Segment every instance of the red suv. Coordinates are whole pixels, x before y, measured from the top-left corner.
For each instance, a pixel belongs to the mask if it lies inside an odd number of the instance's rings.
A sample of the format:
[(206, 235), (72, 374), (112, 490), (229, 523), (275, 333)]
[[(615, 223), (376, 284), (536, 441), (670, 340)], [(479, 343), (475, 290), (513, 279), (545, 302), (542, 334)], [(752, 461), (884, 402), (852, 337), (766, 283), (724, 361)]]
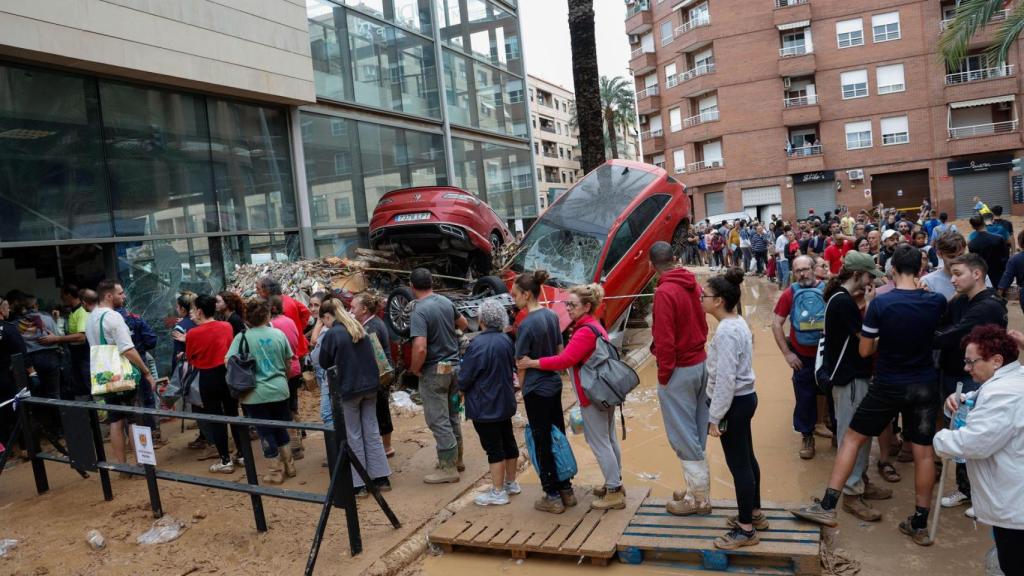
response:
[(408, 261), (419, 258), (432, 269), (454, 276), (464, 276), (467, 270), (472, 269), (481, 274), (490, 272), (492, 253), (500, 246), (512, 240), (510, 232), (500, 217), (484, 202), (472, 194), (456, 187), (414, 187), (390, 191), (383, 196), (374, 210), (369, 229), (369, 238), (372, 249), (393, 250), (398, 257)]
[(504, 278), (509, 288), (517, 273), (544, 268), (551, 276), (542, 298), (559, 316), (563, 330), (568, 327), (570, 320), (563, 303), (564, 289), (574, 285), (596, 282), (605, 288), (605, 300), (595, 316), (609, 329), (617, 329), (634, 299), (654, 276), (655, 272), (649, 261), (648, 250), (657, 241), (681, 242), (689, 223), (690, 203), (683, 184), (668, 175), (664, 169), (632, 161), (611, 160), (592, 171), (561, 196), (543, 213), (526, 234)]

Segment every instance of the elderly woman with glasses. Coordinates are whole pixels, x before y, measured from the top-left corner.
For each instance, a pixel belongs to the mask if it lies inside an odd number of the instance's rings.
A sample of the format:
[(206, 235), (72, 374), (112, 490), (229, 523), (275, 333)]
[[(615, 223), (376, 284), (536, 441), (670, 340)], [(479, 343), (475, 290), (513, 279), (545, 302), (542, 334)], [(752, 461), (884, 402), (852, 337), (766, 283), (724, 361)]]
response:
[(521, 490), (516, 480), (517, 464), (519, 453), (511, 420), (516, 411), (515, 389), (513, 376), (516, 370), (513, 342), (505, 333), (508, 322), (508, 315), (504, 307), (497, 300), (485, 300), (479, 308), (479, 321), (482, 331), (470, 343), (460, 365), (458, 386), (465, 399), (465, 415), (472, 421), (488, 459), (493, 486), (473, 500), (478, 506), (508, 505), (510, 495), (520, 494)]

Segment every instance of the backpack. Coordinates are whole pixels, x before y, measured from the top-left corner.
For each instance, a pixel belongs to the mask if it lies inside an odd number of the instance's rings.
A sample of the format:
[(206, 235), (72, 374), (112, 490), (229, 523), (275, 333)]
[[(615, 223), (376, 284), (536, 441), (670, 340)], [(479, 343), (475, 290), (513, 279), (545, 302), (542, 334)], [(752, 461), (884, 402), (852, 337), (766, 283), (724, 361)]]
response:
[(239, 345), (236, 354), (228, 358), (226, 365), (226, 381), (231, 397), (237, 399), (256, 388), (257, 359), (251, 354), (245, 333), (242, 333)]
[(580, 368), (580, 379), (581, 385), (589, 400), (594, 404), (605, 410), (619, 406), (624, 402), (628, 394), (639, 385), (640, 380), (636, 372), (619, 358), (618, 351), (597, 328), (590, 324), (583, 324), (595, 334), (596, 340), (595, 350), (588, 359)]
[(791, 327), (795, 334), (797, 343), (807, 346), (816, 346), (821, 338), (824, 328), (824, 324), (826, 304), (823, 297), (823, 288), (819, 285), (808, 288), (801, 287), (798, 283), (794, 283), (791, 287), (793, 294), (793, 305), (790, 313)]

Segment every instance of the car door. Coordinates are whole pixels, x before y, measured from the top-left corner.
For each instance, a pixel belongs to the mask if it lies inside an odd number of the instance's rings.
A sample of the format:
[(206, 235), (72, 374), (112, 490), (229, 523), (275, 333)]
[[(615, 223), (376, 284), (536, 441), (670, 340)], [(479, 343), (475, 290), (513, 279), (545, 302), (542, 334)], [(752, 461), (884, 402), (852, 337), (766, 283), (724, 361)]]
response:
[[(601, 276), (606, 298), (620, 296), (639, 294), (651, 275), (651, 268), (647, 252), (649, 247), (661, 226), (658, 219), (672, 198), (670, 194), (658, 193), (644, 200), (626, 217), (612, 235), (601, 269)], [(630, 298), (610, 298), (605, 302), (603, 318), (606, 326), (611, 326), (632, 302)]]

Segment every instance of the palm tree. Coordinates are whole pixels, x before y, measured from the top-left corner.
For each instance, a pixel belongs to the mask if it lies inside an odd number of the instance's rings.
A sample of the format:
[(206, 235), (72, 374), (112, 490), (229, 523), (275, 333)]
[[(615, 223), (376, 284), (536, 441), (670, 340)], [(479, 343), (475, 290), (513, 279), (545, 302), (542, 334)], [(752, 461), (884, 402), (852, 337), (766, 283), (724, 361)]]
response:
[(624, 98), (620, 101), (616, 110), (616, 120), (619, 127), (621, 127), (623, 136), (623, 154), (628, 160), (630, 157), (630, 153), (627, 149), (629, 141), (628, 135), (635, 129), (637, 119), (635, 95), (632, 89), (627, 87), (624, 93)]
[(609, 78), (603, 75), (600, 79), (600, 93), (602, 112), (602, 116), (605, 122), (608, 141), (611, 148), (611, 155), (613, 159), (618, 159), (618, 139), (616, 135), (617, 115), (617, 109), (621, 106), (623, 101), (632, 97), (627, 81), (621, 77)]
[[(939, 45), (948, 68), (955, 70), (959, 69), (968, 52), (971, 38), (981, 29), (989, 23), (994, 15), (1005, 9), (1007, 2), (1003, 0), (962, 0), (958, 5), (955, 16), (941, 36)], [(996, 62), (1005, 62), (1010, 49), (1016, 42), (1024, 26), (1024, 2), (1015, 5), (1009, 12), (994, 36), (994, 44), (986, 52), (990, 60)]]
[(578, 116), (582, 157), (580, 162), (585, 174), (604, 163), (605, 159), (601, 118), (601, 95), (597, 59), (594, 21), (593, 0), (568, 0), (568, 22), (571, 39), (575, 99)]

